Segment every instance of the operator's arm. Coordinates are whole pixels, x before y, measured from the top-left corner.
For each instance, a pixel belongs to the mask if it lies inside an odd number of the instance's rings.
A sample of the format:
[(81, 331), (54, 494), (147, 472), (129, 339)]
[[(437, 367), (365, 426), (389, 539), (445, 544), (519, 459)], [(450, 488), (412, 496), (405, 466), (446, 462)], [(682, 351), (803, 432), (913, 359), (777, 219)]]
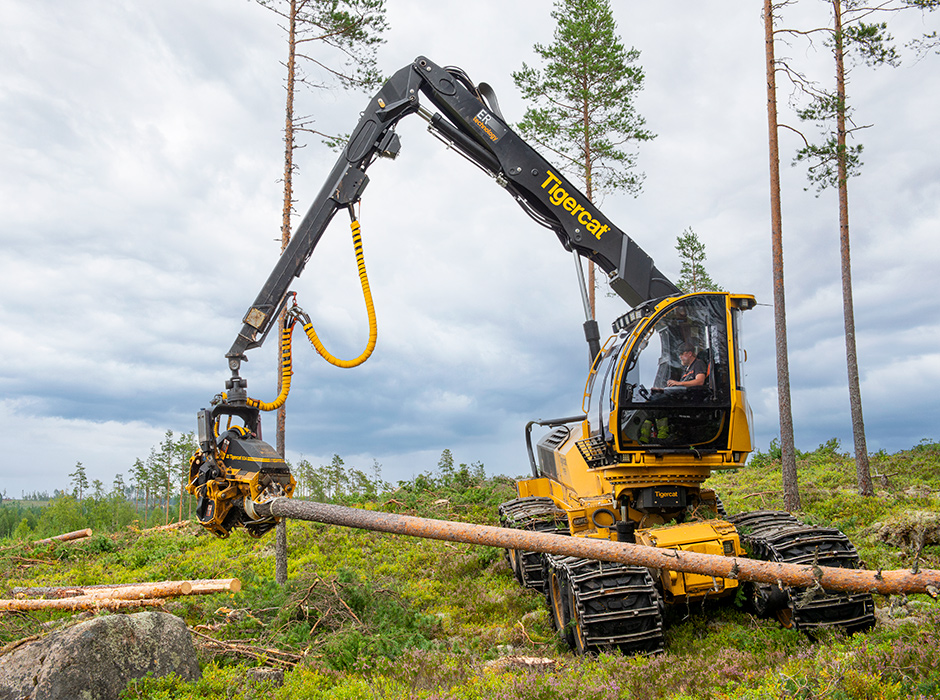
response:
[(705, 373), (700, 373), (688, 380), (668, 380), (667, 385), (671, 387), (696, 387), (704, 385), (705, 379)]
[(676, 387), (685, 387), (689, 388), (703, 386), (706, 379), (706, 368), (704, 362), (699, 359), (695, 359), (689, 367), (685, 371), (679, 380), (668, 380), (667, 386)]

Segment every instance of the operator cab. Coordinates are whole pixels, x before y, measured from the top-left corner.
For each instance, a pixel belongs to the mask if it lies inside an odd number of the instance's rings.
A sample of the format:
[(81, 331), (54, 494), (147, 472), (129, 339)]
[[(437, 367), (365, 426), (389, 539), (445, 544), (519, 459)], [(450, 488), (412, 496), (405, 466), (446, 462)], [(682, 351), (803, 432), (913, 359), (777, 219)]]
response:
[(625, 318), (618, 333), (608, 341), (592, 373), (587, 414), (591, 436), (603, 437), (618, 452), (657, 449), (709, 451), (726, 450), (729, 445), (733, 391), (740, 380), (733, 336), (739, 310), (734, 298), (722, 293), (697, 293), (641, 307)]

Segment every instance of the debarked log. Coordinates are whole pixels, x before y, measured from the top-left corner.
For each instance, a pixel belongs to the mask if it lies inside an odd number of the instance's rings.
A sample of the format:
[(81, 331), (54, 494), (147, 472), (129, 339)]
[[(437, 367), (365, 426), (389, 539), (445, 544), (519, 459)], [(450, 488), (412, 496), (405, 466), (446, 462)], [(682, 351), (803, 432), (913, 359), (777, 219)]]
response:
[(163, 598), (139, 599), (110, 599), (81, 596), (79, 597), (52, 600), (34, 599), (26, 599), (0, 600), (0, 612), (7, 611), (28, 611), (49, 610), (72, 611), (97, 610), (118, 610), (160, 606), (167, 601)]
[[(222, 579), (201, 579), (193, 581), (166, 581), (146, 583), (76, 586), (17, 587), (12, 590), (16, 600), (0, 600), (0, 610), (39, 610), (43, 609), (66, 610), (79, 610), (99, 608), (116, 609), (120, 607), (140, 607), (148, 605), (159, 605), (167, 598), (191, 595), (203, 595), (226, 592), (237, 592), (241, 590), (241, 581), (236, 578)], [(123, 606), (117, 601), (149, 601), (139, 606), (129, 605)], [(40, 595), (44, 599), (35, 599)]]
[(278, 497), (253, 507), (259, 517), (282, 517), (397, 534), (525, 551), (534, 551), (566, 556), (571, 556), (709, 576), (807, 588), (817, 585), (828, 591), (867, 592), (886, 594), (905, 594), (926, 593), (936, 598), (940, 587), (940, 571), (928, 569), (877, 571), (762, 561), (743, 557), (730, 557), (582, 537), (573, 537), (525, 530), (423, 518)]
[[(153, 597), (166, 597), (170, 595), (203, 595), (224, 592), (240, 592), (242, 585), (238, 578), (228, 578), (226, 579), (200, 579), (189, 581), (171, 581), (111, 584), (99, 584), (75, 586), (53, 586), (13, 587), (13, 593), (16, 598), (36, 597), (53, 598), (67, 598), (88, 595), (103, 597), (98, 592), (106, 589), (110, 591), (121, 589), (142, 588)], [(133, 592), (129, 595), (119, 593), (110, 597), (118, 598), (133, 597)], [(185, 589), (187, 584), (189, 589), (173, 592), (175, 584)], [(161, 590), (171, 590), (166, 594), (156, 592)]]

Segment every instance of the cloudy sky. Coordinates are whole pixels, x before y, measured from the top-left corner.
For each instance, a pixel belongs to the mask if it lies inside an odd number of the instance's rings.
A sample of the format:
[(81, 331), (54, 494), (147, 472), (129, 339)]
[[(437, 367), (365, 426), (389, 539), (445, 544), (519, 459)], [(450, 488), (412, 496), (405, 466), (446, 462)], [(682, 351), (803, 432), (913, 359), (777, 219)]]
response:
[[(76, 461), (107, 486), (170, 431), (186, 433), (227, 377), (224, 355), (278, 254), (285, 39), (272, 14), (248, 0), (38, 2), (6, 0), (0, 10), (0, 420), (4, 428), (0, 493), (67, 488)], [(373, 166), (362, 206), (363, 239), (379, 322), (379, 343), (372, 360), (355, 370), (327, 366), (298, 336), (288, 427), (289, 459), (326, 463), (335, 452), (360, 469), (379, 462), (390, 481), (434, 469), (444, 447), (460, 462), (483, 462), (490, 473), (526, 473), (524, 422), (578, 412), (587, 367), (580, 300), (570, 256), (487, 177), (443, 148), (416, 119), (401, 124), (402, 154)], [(709, 272), (726, 289), (755, 294), (762, 304), (746, 317), (747, 378), (759, 449), (778, 434), (771, 281), (763, 32), (759, 2), (704, 0), (657, 3), (617, 0), (615, 15), (624, 44), (640, 49), (647, 80), (637, 106), (658, 138), (639, 152), (647, 183), (639, 198), (609, 195), (601, 208), (653, 256), (661, 270), (678, 278), (675, 237), (690, 225), (707, 247)], [(865, 148), (863, 174), (851, 182), (852, 247), (860, 370), (869, 450), (896, 451), (940, 436), (935, 385), (940, 385), (940, 317), (935, 299), (940, 249), (940, 55), (893, 68), (855, 70), (850, 86)], [(791, 370), (797, 446), (807, 450), (835, 436), (850, 450), (835, 194), (806, 191), (805, 173), (788, 164), (801, 139), (787, 130), (783, 138), (784, 227)], [(389, 0), (389, 33), (378, 57), (387, 75), (422, 54), (495, 86), (506, 118), (518, 121), (524, 110), (510, 73), (535, 60), (531, 45), (552, 40), (548, 1), (447, 3)], [(341, 357), (357, 356), (368, 335), (347, 226), (338, 219), (294, 288), (330, 350)], [(298, 108), (326, 132), (351, 130), (368, 95), (307, 92)], [(314, 140), (298, 153), (297, 210), (305, 211), (336, 157)], [(252, 396), (274, 398), (274, 340), (242, 367)], [(832, 73), (826, 53), (796, 41), (777, 50), (822, 82)], [(802, 0), (786, 18), (801, 29), (828, 21), (824, 3)], [(894, 26), (900, 41), (934, 29), (935, 19), (909, 15)], [(598, 316), (603, 329), (625, 309), (605, 298)], [(781, 85), (781, 121), (796, 124)]]

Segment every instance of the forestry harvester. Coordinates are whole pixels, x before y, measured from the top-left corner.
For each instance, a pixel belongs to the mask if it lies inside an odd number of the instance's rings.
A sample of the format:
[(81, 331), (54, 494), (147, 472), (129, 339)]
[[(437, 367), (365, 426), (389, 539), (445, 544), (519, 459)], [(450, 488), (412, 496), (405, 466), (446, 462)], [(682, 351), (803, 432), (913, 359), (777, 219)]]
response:
[[(848, 593), (788, 586), (785, 578), (744, 582), (736, 562), (724, 576), (692, 572), (682, 565), (682, 556), (703, 555), (820, 567), (859, 568), (859, 558), (852, 544), (839, 530), (805, 525), (788, 513), (761, 511), (728, 517), (717, 495), (704, 485), (712, 470), (741, 469), (752, 447), (751, 420), (743, 379), (744, 352), (739, 335), (742, 315), (756, 304), (753, 295), (711, 292), (684, 294), (664, 276), (645, 252), (508, 125), (488, 84), (475, 85), (463, 71), (420, 57), (394, 74), (369, 103), (330, 175), (243, 320), (242, 328), (227, 355), (231, 376), (223, 393), (198, 414), (199, 451), (192, 460), (189, 491), (198, 497), (199, 522), (221, 538), (238, 526), (259, 537), (275, 525), (279, 502), (289, 499), (296, 483), (282, 457), (261, 438), (260, 412), (282, 406), (290, 385), (290, 337), (297, 320), (323, 357), (340, 366), (352, 366), (367, 357), (375, 343), (375, 324), (354, 208), (369, 181), (366, 171), (377, 157), (395, 158), (401, 148), (395, 125), (413, 113), (427, 120), (429, 131), (492, 177), (540, 225), (551, 231), (574, 260), (583, 299), (587, 299), (580, 258), (596, 264), (630, 309), (612, 323), (612, 334), (604, 343), (586, 305), (584, 330), (592, 363), (579, 410), (567, 417), (530, 422), (525, 431), (531, 476), (517, 482), (518, 497), (499, 508), (503, 528), (559, 535), (572, 544), (596, 540), (651, 547), (669, 555), (674, 567), (560, 554), (538, 544), (507, 545), (509, 560), (519, 582), (546, 594), (555, 624), (577, 651), (617, 647), (628, 653), (653, 652), (663, 647), (663, 606), (748, 595), (759, 613), (777, 617), (786, 626), (806, 630), (830, 624), (854, 632), (874, 625), (874, 604), (868, 588)], [(334, 215), (343, 208), (349, 212), (370, 323), (370, 345), (357, 361), (336, 360), (326, 352), (288, 287), (301, 272)], [(260, 346), (284, 309), (287, 318), (282, 328), (282, 394), (270, 405), (250, 398), (240, 370), (246, 351)], [(548, 430), (533, 446), (531, 431), (536, 425)], [(437, 112), (419, 104), (423, 96)]]

